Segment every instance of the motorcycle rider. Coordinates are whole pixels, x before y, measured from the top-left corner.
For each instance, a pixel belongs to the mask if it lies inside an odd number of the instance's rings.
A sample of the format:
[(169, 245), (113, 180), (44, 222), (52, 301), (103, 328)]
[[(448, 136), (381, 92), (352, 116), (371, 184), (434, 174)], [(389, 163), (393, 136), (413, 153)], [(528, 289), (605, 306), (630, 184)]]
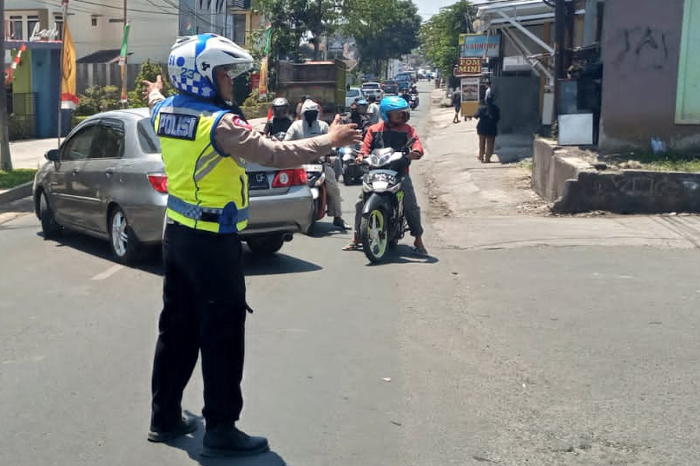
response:
[[(306, 99), (301, 109), (301, 113), (302, 119), (294, 122), (289, 128), (285, 137), (285, 141), (291, 141), (309, 138), (320, 135), (327, 134), (329, 128), (327, 123), (318, 119), (320, 107), (317, 103), (310, 99)], [(328, 163), (323, 163), (324, 167), (327, 197), (327, 211), (328, 215), (334, 217), (332, 224), (337, 227), (343, 230), (347, 230), (351, 227), (343, 220), (342, 215), (341, 197), (335, 171)], [(326, 155), (330, 154), (330, 149)]]
[(206, 430), (203, 440), (205, 456), (232, 456), (262, 452), (269, 449), (266, 438), (248, 436), (237, 428), (243, 401), (241, 387), (244, 359), (245, 315), (250, 309), (246, 301), (245, 279), (241, 264), (241, 243), (238, 232), (246, 228), (248, 221), (248, 188), (245, 161), (281, 168), (297, 165), (316, 159), (335, 145), (352, 143), (359, 139), (359, 132), (348, 126), (334, 124), (327, 135), (304, 141), (286, 143), (273, 141), (254, 131), (233, 99), (233, 79), (251, 69), (255, 60), (245, 50), (226, 38), (213, 34), (179, 37), (172, 48), (168, 60), (168, 75), (178, 94), (167, 98), (162, 95), (163, 83), (160, 75), (155, 82), (143, 81), (143, 95), (148, 99), (153, 126), (160, 139), (165, 172), (168, 178), (168, 202), (163, 243), (164, 280), (162, 312), (159, 321), (152, 377), (151, 424), (147, 439), (153, 442), (166, 442), (197, 430), (197, 420), (183, 418), (181, 406), (182, 396), (201, 352)]
[(368, 99), (369, 105), (367, 109), (367, 113), (370, 121), (370, 125), (377, 124), (380, 120), (380, 115), (379, 104), (375, 101), (377, 100), (375, 95), (370, 95)]
[(367, 114), (368, 102), (364, 99), (360, 99), (357, 101), (352, 103), (350, 107), (349, 122), (357, 125), (357, 128), (363, 131), (363, 137), (367, 130), (371, 124), (370, 118)]
[[(383, 121), (370, 127), (366, 134), (357, 160), (358, 164), (375, 149), (390, 147), (397, 151), (402, 149), (411, 138), (415, 139), (408, 155), (409, 160), (419, 160), (425, 154), (422, 145), (414, 128), (406, 122), (410, 119), (409, 105), (403, 97), (391, 96), (383, 98), (380, 104), (380, 113)], [(411, 234), (414, 238), (414, 252), (420, 255), (427, 255), (427, 251), (422, 240), (423, 229), (421, 224), (420, 211), (410, 176), (406, 173), (402, 182), (404, 212)], [(352, 241), (342, 249), (347, 251), (361, 249), (360, 236), (360, 227), (363, 205), (363, 196), (361, 192), (355, 207), (354, 233)]]
[(409, 103), (410, 105), (410, 97), (409, 90), (406, 88), (404, 88), (400, 97), (404, 99), (408, 105)]
[(263, 131), (267, 136), (271, 137), (279, 133), (286, 133), (293, 121), (290, 115), (291, 106), (287, 99), (282, 97), (280, 97), (273, 100), (271, 107), (272, 114), (272, 118), (267, 122)]

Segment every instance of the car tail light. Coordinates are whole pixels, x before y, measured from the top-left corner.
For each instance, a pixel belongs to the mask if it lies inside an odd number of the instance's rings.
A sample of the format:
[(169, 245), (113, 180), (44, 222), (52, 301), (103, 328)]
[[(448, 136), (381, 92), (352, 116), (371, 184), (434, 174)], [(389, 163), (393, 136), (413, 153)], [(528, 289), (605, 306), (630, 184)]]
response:
[(307, 184), (308, 180), (306, 172), (302, 167), (297, 169), (291, 169), (278, 171), (273, 179), (272, 188), (280, 188)]
[(167, 193), (167, 175), (163, 174), (148, 174), (148, 179), (152, 186), (157, 192), (162, 193)]

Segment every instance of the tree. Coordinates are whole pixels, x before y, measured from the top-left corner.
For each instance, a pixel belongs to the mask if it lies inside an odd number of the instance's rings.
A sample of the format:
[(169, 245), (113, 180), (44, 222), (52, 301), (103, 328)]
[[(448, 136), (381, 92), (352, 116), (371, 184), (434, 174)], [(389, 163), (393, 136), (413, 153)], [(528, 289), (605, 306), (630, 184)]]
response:
[(366, 71), (371, 71), (378, 75), (382, 73), (384, 66), (389, 59), (398, 58), (420, 45), (417, 37), (421, 22), (421, 18), (418, 14), (416, 5), (410, 0), (345, 0), (343, 15), (346, 19), (342, 29), (345, 33), (354, 37), (360, 56), (360, 67)]
[(176, 91), (171, 84), (167, 72), (163, 65), (157, 63), (153, 63), (148, 59), (142, 63), (141, 68), (135, 80), (135, 89), (129, 93), (128, 99), (130, 107), (143, 107), (148, 105), (147, 99), (144, 99), (142, 95), (142, 81), (146, 80), (149, 81), (154, 82), (159, 74), (162, 76), (163, 86), (163, 95), (167, 97), (174, 94)]
[(264, 14), (273, 28), (273, 57), (281, 57), (285, 56), (295, 59), (299, 58), (299, 45), (303, 37), (309, 32), (312, 36), (310, 41), (314, 47), (314, 58), (318, 59), (320, 43), (322, 37), (334, 31), (339, 17), (340, 7), (340, 0), (258, 0), (257, 5), (258, 12)]
[(423, 24), (420, 30), (421, 47), (430, 61), (437, 67), (443, 76), (451, 76), (458, 57), (458, 42), (459, 34), (470, 32), (468, 23), (475, 15), (476, 9), (468, 0), (461, 0), (455, 4), (442, 8), (439, 13), (433, 16)]

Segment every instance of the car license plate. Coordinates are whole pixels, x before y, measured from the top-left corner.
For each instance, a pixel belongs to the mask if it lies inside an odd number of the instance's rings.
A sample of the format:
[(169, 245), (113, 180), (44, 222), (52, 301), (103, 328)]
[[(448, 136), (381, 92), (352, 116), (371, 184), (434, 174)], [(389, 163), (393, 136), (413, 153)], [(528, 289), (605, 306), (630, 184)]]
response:
[(308, 165), (304, 166), (305, 170), (311, 172), (320, 172), (324, 171), (322, 165), (318, 164), (319, 165)]
[(256, 190), (269, 189), (268, 177), (265, 172), (258, 172), (254, 173), (248, 173), (249, 185), (249, 190)]

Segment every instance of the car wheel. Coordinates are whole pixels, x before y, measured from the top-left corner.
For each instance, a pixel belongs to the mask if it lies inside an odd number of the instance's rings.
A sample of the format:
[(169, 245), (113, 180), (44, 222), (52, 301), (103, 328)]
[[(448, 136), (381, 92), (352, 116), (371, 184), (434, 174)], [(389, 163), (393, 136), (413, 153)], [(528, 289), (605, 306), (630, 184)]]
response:
[(62, 231), (62, 227), (56, 222), (53, 210), (51, 208), (48, 202), (47, 195), (42, 191), (40, 196), (39, 205), (39, 215), (44, 239), (52, 239), (58, 237)]
[(270, 255), (274, 254), (280, 250), (284, 243), (284, 239), (282, 235), (268, 235), (264, 236), (249, 238), (247, 241), (248, 246), (254, 254), (263, 255)]
[(117, 206), (112, 209), (110, 217), (109, 225), (110, 245), (112, 253), (116, 261), (123, 264), (131, 264), (137, 261), (139, 257), (139, 248), (138, 241), (132, 229), (128, 223), (126, 216), (120, 207)]

